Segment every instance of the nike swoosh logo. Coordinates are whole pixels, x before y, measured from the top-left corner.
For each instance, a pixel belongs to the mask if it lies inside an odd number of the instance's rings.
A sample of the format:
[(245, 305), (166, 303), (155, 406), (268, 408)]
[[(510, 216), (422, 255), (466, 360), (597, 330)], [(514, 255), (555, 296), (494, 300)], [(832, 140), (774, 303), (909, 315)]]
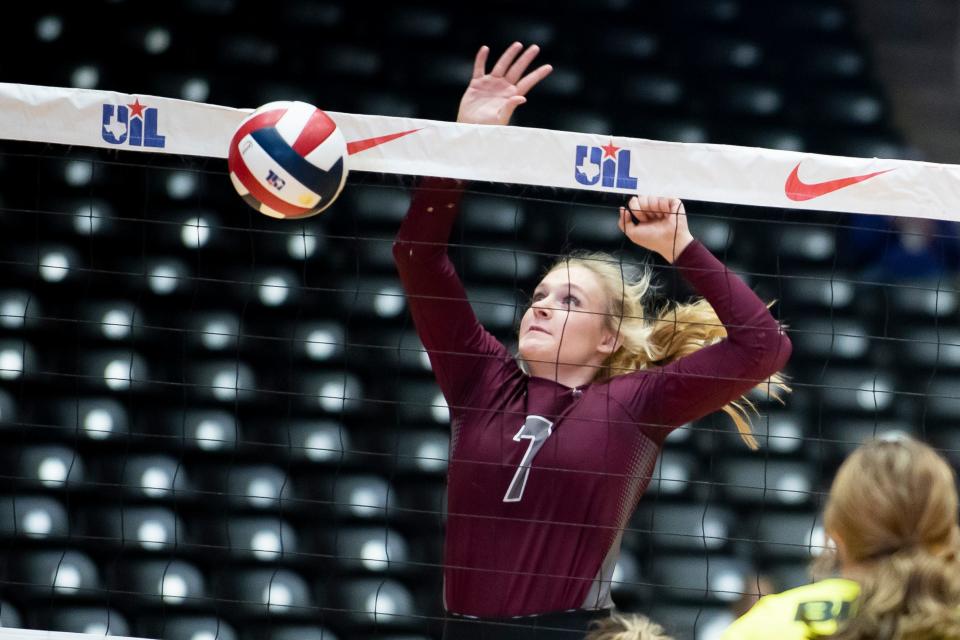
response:
[(805, 183), (799, 178), (798, 170), (801, 163), (798, 163), (787, 178), (784, 189), (787, 197), (795, 201), (804, 201), (813, 199), (866, 180), (893, 170), (893, 169), (884, 170), (862, 175), (843, 178), (817, 183)]
[(359, 140), (347, 143), (347, 150), (349, 156), (369, 149), (404, 136), (414, 133), (421, 129), (410, 130), (367, 139)]

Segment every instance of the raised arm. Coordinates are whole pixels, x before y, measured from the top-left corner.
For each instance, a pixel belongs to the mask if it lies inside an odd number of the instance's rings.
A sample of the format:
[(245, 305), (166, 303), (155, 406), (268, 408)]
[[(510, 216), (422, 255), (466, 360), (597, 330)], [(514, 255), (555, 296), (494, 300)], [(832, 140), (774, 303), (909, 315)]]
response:
[(676, 360), (665, 366), (625, 376), (623, 383), (637, 386), (633, 396), (641, 405), (638, 409), (648, 424), (671, 427), (680, 425), (715, 411), (737, 399), (784, 367), (792, 351), (792, 344), (761, 299), (737, 276), (730, 271), (689, 233), (683, 203), (675, 199), (638, 197), (620, 211), (620, 227), (633, 242), (659, 253), (710, 303), (727, 332), (726, 339)]
[[(401, 226), (393, 248), (394, 257), (418, 334), (429, 354), (436, 378), (450, 406), (467, 404), (472, 383), (477, 380), (477, 368), (508, 353), (505, 348), (481, 326), (467, 300), (465, 290), (447, 254), (447, 243), (460, 206), (464, 185), (460, 181), (425, 178), (417, 184), (408, 213)], [(547, 64), (523, 75), (539, 50), (535, 45), (524, 51), (522, 45), (516, 43), (507, 49), (489, 73), (485, 69), (489, 49), (483, 46), (476, 55), (473, 77), (460, 103), (458, 123), (507, 125), (515, 108), (526, 101), (525, 94), (552, 70)]]

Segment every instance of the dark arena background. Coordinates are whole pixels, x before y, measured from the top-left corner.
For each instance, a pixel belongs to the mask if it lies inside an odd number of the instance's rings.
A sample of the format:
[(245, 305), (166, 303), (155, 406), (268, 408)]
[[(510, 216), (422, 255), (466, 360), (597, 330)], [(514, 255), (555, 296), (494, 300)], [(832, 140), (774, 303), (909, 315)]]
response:
[[(439, 638), (449, 413), (408, 315), (390, 251), (409, 200), (410, 177), (353, 172), (340, 198), (326, 213), (300, 221), (276, 221), (254, 212), (233, 192), (224, 160), (6, 141), (0, 144), (0, 474), (0, 624), (11, 627), (182, 640), (422, 640)], [(148, 104), (151, 95), (250, 109), (275, 100), (301, 100), (335, 112), (453, 120), (480, 44), (499, 52), (512, 41), (542, 45), (541, 59), (556, 67), (513, 118), (521, 126), (692, 143), (719, 143), (837, 155), (955, 162), (960, 143), (941, 118), (924, 121), (905, 60), (914, 55), (918, 77), (932, 77), (916, 49), (883, 38), (893, 26), (908, 25), (910, 42), (939, 42), (945, 28), (957, 29), (957, 7), (937, 2), (909, 3), (929, 19), (913, 21), (848, 0), (609, 0), (470, 4), (212, 0), (156, 2), (21, 2), (4, 8), (3, 82), (115, 91)], [(787, 371), (793, 391), (783, 405), (756, 393), (759, 451), (750, 452), (722, 413), (674, 431), (624, 536), (612, 591), (620, 610), (648, 614), (678, 638), (715, 639), (754, 596), (806, 583), (808, 564), (826, 541), (818, 516), (838, 462), (867, 437), (913, 433), (960, 465), (960, 311), (956, 280), (960, 246), (955, 224), (939, 220), (687, 202), (693, 233), (774, 307), (795, 345)], [(610, 212), (621, 196), (473, 182), (451, 244), (455, 262), (482, 323), (513, 350), (518, 321), (547, 262), (570, 248), (602, 249), (655, 267), (661, 286), (653, 303), (691, 294), (664, 262), (625, 242)], [(956, 96), (956, 70), (941, 90)]]

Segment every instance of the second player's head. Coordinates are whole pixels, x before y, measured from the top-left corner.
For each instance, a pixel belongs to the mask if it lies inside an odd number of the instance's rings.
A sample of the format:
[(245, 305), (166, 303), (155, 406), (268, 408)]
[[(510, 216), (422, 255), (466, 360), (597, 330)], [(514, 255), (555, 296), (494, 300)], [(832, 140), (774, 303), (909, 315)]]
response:
[[(955, 475), (948, 463), (929, 446), (909, 438), (890, 441), (874, 441), (861, 446), (842, 464), (833, 482), (824, 515), (824, 527), (837, 546), (836, 554), (827, 554), (825, 560), (835, 562), (843, 573), (861, 583), (863, 594), (860, 609), (845, 637), (935, 638), (960, 636), (960, 528), (958, 524), (958, 497)], [(958, 635), (937, 635), (946, 630)]]

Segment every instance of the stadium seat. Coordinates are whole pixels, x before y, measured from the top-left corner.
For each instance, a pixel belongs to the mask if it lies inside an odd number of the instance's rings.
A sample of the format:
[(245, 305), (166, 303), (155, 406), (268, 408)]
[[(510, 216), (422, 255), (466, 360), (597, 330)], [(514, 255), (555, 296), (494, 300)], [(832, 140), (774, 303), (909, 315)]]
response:
[(861, 76), (867, 67), (863, 53), (845, 45), (833, 45), (818, 42), (817, 46), (804, 47), (801, 55), (797, 56), (799, 64), (799, 70), (811, 78), (830, 78), (853, 79)]
[(385, 366), (394, 369), (399, 375), (414, 377), (418, 374), (429, 374), (431, 367), (427, 354), (416, 332), (411, 328), (400, 330), (373, 328), (353, 333), (350, 342), (358, 345), (349, 349), (351, 363), (356, 369), (360, 367), (374, 375), (383, 371)]
[(272, 419), (250, 429), (252, 435), (245, 440), (246, 444), (258, 448), (271, 458), (282, 458), (292, 462), (302, 462), (324, 466), (337, 467), (352, 459), (354, 452), (351, 433), (341, 422), (324, 419), (312, 420), (297, 418), (280, 424)]
[(344, 354), (347, 341), (346, 328), (339, 323), (327, 321), (297, 322), (293, 331), (295, 341), (293, 347), (296, 358), (317, 362), (339, 362)]
[(777, 229), (778, 241), (778, 251), (781, 256), (792, 261), (798, 266), (818, 266), (829, 268), (834, 261), (837, 241), (836, 236), (830, 229), (816, 227), (812, 225), (794, 226), (784, 226)]
[(353, 622), (369, 626), (386, 627), (406, 626), (412, 624), (411, 616), (415, 615), (413, 595), (402, 583), (388, 579), (356, 579), (346, 581), (340, 586), (337, 598)]
[(725, 497), (735, 503), (782, 505), (798, 506), (810, 504), (815, 497), (813, 493), (814, 487), (811, 469), (805, 463), (756, 458), (728, 458), (722, 461), (718, 474)]
[(743, 72), (757, 68), (763, 63), (765, 54), (760, 42), (745, 38), (719, 35), (713, 36), (704, 34), (704, 36), (685, 40), (689, 47), (689, 54), (693, 63), (700, 67), (718, 72), (732, 73)]
[(413, 567), (409, 563), (409, 546), (405, 536), (393, 529), (382, 527), (344, 527), (335, 533), (328, 532), (319, 534), (324, 540), (320, 541), (318, 548), (322, 555), (329, 555), (336, 559), (336, 563), (343, 571), (373, 573), (409, 573)]
[(823, 442), (811, 442), (811, 446), (815, 449), (824, 448), (836, 459), (843, 459), (866, 441), (877, 438), (893, 438), (903, 435), (920, 436), (918, 425), (911, 420), (903, 419), (845, 419), (837, 418), (823, 422), (817, 433), (823, 438)]
[(826, 318), (819, 316), (790, 318), (789, 334), (800, 357), (807, 358), (816, 363), (844, 361), (856, 364), (864, 361), (870, 353), (871, 347), (870, 331), (863, 322), (850, 318)]
[(66, 489), (80, 487), (85, 479), (85, 466), (80, 456), (70, 448), (54, 445), (37, 445), (22, 448), (13, 455), (9, 455), (15, 482), (25, 487), (35, 488)]
[(338, 640), (339, 637), (327, 628), (320, 626), (282, 625), (272, 624), (264, 628), (250, 630), (243, 636), (248, 640)]
[(42, 314), (40, 301), (34, 292), (23, 289), (8, 289), (0, 292), (0, 327), (6, 330), (18, 330), (35, 327)]
[(753, 124), (758, 119), (774, 119), (784, 106), (785, 99), (780, 89), (775, 84), (753, 82), (749, 83), (740, 82), (726, 84), (718, 92), (716, 104), (717, 111), (729, 117), (736, 118), (749, 118)]
[(851, 126), (867, 127), (877, 125), (884, 117), (886, 107), (880, 97), (870, 92), (863, 92), (844, 90), (820, 93), (812, 106), (815, 113), (826, 123), (841, 124)]
[(203, 540), (214, 550), (223, 550), (237, 560), (252, 560), (264, 562), (286, 559), (296, 559), (300, 549), (295, 531), (289, 523), (278, 517), (230, 517), (224, 521), (214, 521), (207, 525)]
[(672, 599), (693, 601), (731, 602), (739, 598), (745, 586), (743, 577), (748, 568), (743, 561), (733, 557), (697, 554), (688, 556), (659, 555), (652, 560), (653, 574), (655, 588), (660, 586), (664, 595)]
[(91, 440), (97, 441), (121, 438), (129, 434), (129, 412), (117, 399), (106, 397), (95, 398), (85, 397), (59, 403), (57, 423), (68, 428), (71, 436), (78, 433)]
[(609, 117), (598, 112), (581, 109), (556, 110), (547, 120), (547, 125), (558, 130), (603, 135), (612, 135), (615, 127)]
[(469, 250), (465, 255), (466, 259), (462, 275), (465, 281), (475, 280), (492, 283), (497, 282), (510, 285), (529, 280), (537, 275), (538, 262), (537, 257), (530, 252), (523, 249), (507, 245), (493, 248), (478, 248)]
[(93, 542), (109, 545), (116, 548), (135, 548), (155, 552), (169, 551), (188, 542), (187, 532), (181, 519), (171, 510), (161, 507), (136, 507), (126, 506), (122, 508), (91, 509), (85, 510), (80, 520), (79, 531)]
[(611, 592), (619, 608), (627, 610), (630, 602), (638, 602), (649, 596), (650, 591), (649, 586), (641, 572), (638, 561), (638, 554), (628, 549), (621, 548), (614, 570), (611, 581)]
[(751, 126), (740, 131), (737, 137), (738, 144), (769, 149), (776, 149), (790, 151), (806, 151), (811, 144), (806, 134), (800, 130), (782, 126)]
[(955, 424), (960, 420), (960, 389), (958, 385), (960, 378), (956, 377), (940, 376), (926, 384), (922, 384), (920, 388), (925, 397), (925, 410), (923, 416), (928, 419), (932, 418), (951, 422)]
[(297, 399), (298, 403), (306, 409), (314, 411), (318, 408), (330, 416), (355, 413), (362, 408), (365, 395), (363, 383), (357, 375), (347, 372), (331, 371), (327, 372), (302, 375), (299, 381), (299, 391), (301, 395)]
[(16, 339), (0, 340), (0, 381), (30, 380), (36, 371), (37, 363), (37, 355), (35, 349), (30, 343)]
[(643, 532), (649, 532), (651, 543), (657, 548), (668, 550), (704, 551), (717, 552), (727, 546), (736, 518), (731, 510), (715, 503), (699, 504), (670, 503), (663, 501), (651, 501), (647, 503), (641, 502), (641, 506), (631, 521), (631, 528), (636, 528)]
[(434, 475), (440, 475), (445, 474), (447, 468), (450, 439), (449, 432), (440, 430), (422, 431), (405, 430), (402, 436), (397, 439), (396, 450), (396, 460), (398, 469), (409, 471)]
[[(467, 295), (473, 309), (479, 321), (490, 331), (508, 331), (517, 326), (526, 307), (518, 299), (516, 291), (512, 289), (486, 286), (467, 286)], [(513, 263), (511, 258), (508, 264)]]
[(207, 494), (209, 500), (224, 500), (233, 508), (239, 510), (277, 510), (291, 494), (292, 488), (287, 474), (280, 468), (270, 465), (246, 465), (236, 463), (228, 465), (201, 464), (191, 468), (191, 475)]
[(929, 282), (907, 283), (886, 288), (886, 294), (892, 311), (905, 320), (927, 320), (931, 321), (937, 318), (948, 318), (956, 312), (958, 305), (958, 295), (952, 286), (934, 281)]
[(388, 482), (381, 477), (370, 475), (360, 476), (342, 476), (337, 479), (333, 488), (333, 501), (338, 512), (355, 518), (370, 519), (386, 517), (390, 510), (394, 506), (395, 496)]
[(783, 291), (781, 305), (788, 318), (799, 315), (801, 311), (828, 313), (832, 310), (838, 315), (851, 313), (855, 297), (855, 286), (840, 274), (833, 272), (810, 272), (797, 276), (792, 276), (781, 281)]
[(141, 604), (158, 605), (165, 607), (192, 608), (205, 602), (207, 595), (205, 578), (198, 568), (185, 560), (175, 559), (171, 560), (126, 560), (115, 569), (115, 587), (124, 592), (127, 598), (132, 598)]
[(507, 239), (513, 239), (517, 226), (524, 227), (530, 219), (526, 209), (530, 203), (520, 199), (489, 195), (469, 194), (463, 200), (460, 217), (463, 221), (463, 225), (466, 232), (473, 233), (479, 232), (490, 234), (500, 235)]
[[(160, 416), (161, 424), (157, 425), (158, 431), (173, 439), (169, 444), (176, 444), (176, 450), (184, 446), (191, 450), (205, 452), (230, 451), (236, 447), (239, 436), (239, 425), (235, 417), (225, 410), (197, 409), (190, 408)], [(158, 439), (158, 445), (162, 444), (164, 439)]]
[(9, 602), (4, 601), (0, 601), (0, 627), (7, 628), (19, 628), (22, 626), (22, 622), (20, 614)]
[(396, 322), (402, 318), (402, 313), (406, 307), (406, 301), (399, 280), (395, 278), (385, 278), (363, 277), (358, 278), (348, 277), (337, 284), (339, 303), (344, 312), (348, 311), (351, 316), (358, 317), (368, 320), (378, 320), (385, 324), (391, 321)]
[(237, 640), (238, 636), (233, 626), (223, 619), (210, 616), (184, 615), (178, 614), (170, 610), (165, 610), (162, 616), (146, 618), (138, 624), (138, 634), (147, 637), (169, 640)]
[(768, 561), (782, 561), (786, 560), (809, 561), (820, 554), (826, 542), (824, 529), (817, 512), (799, 513), (767, 510), (752, 517), (739, 534), (742, 538), (757, 541), (757, 556)]
[(117, 459), (113, 459), (103, 463), (102, 479), (107, 482), (118, 485), (125, 491), (137, 497), (155, 500), (168, 500), (189, 495), (193, 488), (181, 461), (173, 457), (165, 455), (136, 455)]
[[(401, 521), (408, 522), (425, 534), (425, 539), (434, 540), (429, 531), (441, 531), (447, 510), (447, 499), (445, 482), (438, 479), (420, 479), (402, 481), (398, 480), (394, 483), (396, 496), (397, 509), (391, 512), (391, 517)], [(419, 554), (432, 557), (439, 554), (442, 544), (441, 540), (435, 540), (437, 544), (426, 547), (422, 544), (413, 547)]]
[(44, 496), (16, 495), (0, 497), (0, 535), (7, 537), (18, 537), (39, 539), (68, 537), (70, 531), (67, 511), (60, 502), (52, 498)]
[(692, 454), (667, 449), (659, 456), (647, 490), (647, 496), (658, 495), (678, 497), (698, 494), (699, 490), (698, 483), (695, 478), (696, 460)]
[[(613, 59), (619, 59), (635, 63), (653, 58), (661, 52), (661, 36), (651, 29), (646, 29), (633, 25), (605, 25), (605, 37), (599, 40), (598, 45), (603, 53)], [(615, 0), (610, 4), (615, 4)]]
[(823, 385), (820, 392), (824, 407), (831, 410), (878, 417), (887, 416), (895, 412), (903, 415), (911, 406), (912, 400), (897, 383), (890, 373), (884, 370), (846, 368), (842, 369), (838, 367), (827, 369), (817, 383)]
[(130, 627), (126, 618), (116, 610), (106, 608), (74, 607), (56, 609), (39, 617), (34, 624), (34, 628), (41, 628), (56, 631), (90, 634), (98, 636), (130, 636)]
[(449, 411), (445, 400), (435, 382), (425, 382), (406, 380), (399, 383), (397, 390), (397, 396), (401, 403), (397, 409), (399, 416), (404, 422), (412, 424), (447, 424), (449, 420)]
[(934, 327), (908, 327), (903, 338), (897, 342), (897, 354), (904, 361), (915, 367), (938, 372), (943, 370), (954, 371), (960, 368), (960, 330), (950, 326)]
[(778, 454), (791, 454), (799, 456), (805, 456), (808, 439), (807, 428), (803, 421), (803, 413), (798, 411), (791, 411), (781, 408), (752, 419), (752, 429), (755, 436), (762, 447)]
[(13, 571), (15, 578), (22, 583), (25, 592), (38, 597), (54, 595), (69, 598), (80, 598), (89, 597), (97, 592), (101, 587), (99, 570), (89, 556), (77, 550), (43, 550), (45, 551), (23, 552), (19, 554)]
[(225, 610), (235, 610), (243, 615), (302, 616), (314, 613), (315, 602), (308, 584), (299, 574), (288, 570), (276, 568), (228, 571), (219, 574), (216, 584), (217, 594), (221, 599), (218, 604)]
[(151, 375), (156, 373), (151, 372), (143, 355), (133, 350), (110, 349), (90, 352), (82, 361), (82, 371), (85, 384), (89, 386), (91, 391), (98, 393), (120, 392), (128, 390), (142, 391), (150, 386)]
[(657, 109), (668, 109), (679, 104), (685, 98), (685, 87), (681, 78), (663, 73), (646, 72), (628, 75), (620, 80), (622, 87), (618, 95), (630, 104)]

